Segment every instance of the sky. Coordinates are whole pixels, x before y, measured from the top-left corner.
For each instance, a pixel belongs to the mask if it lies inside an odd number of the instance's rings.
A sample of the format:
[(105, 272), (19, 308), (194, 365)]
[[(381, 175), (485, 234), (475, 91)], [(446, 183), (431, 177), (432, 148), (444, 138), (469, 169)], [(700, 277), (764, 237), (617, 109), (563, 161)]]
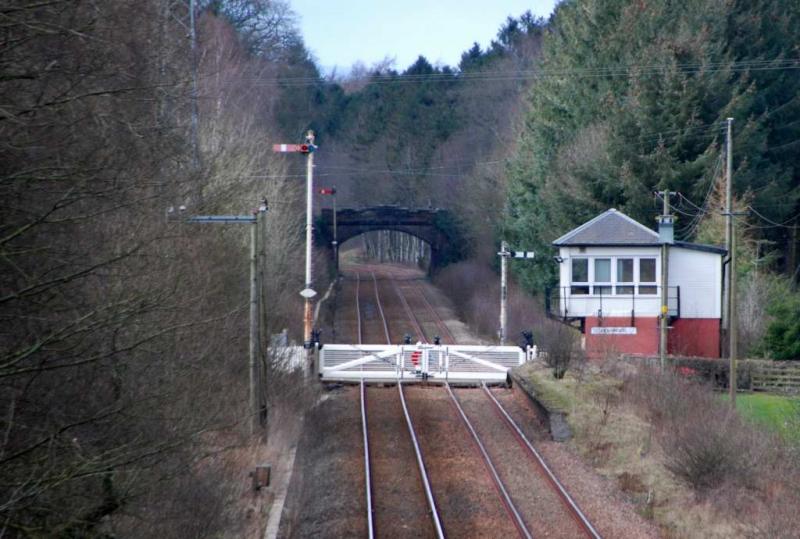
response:
[(475, 41), (484, 49), (496, 35), (498, 30), (509, 15), (517, 17), (529, 9), (536, 16), (549, 17), (557, 0), (300, 0), (289, 0), (293, 10), (297, 13), (303, 39), (325, 73), (336, 67), (339, 73), (346, 72), (358, 60), (369, 66), (388, 57), (396, 59), (395, 69), (403, 70), (413, 63), (421, 53), (431, 62), (456, 66), (460, 60), (461, 53), (470, 48)]

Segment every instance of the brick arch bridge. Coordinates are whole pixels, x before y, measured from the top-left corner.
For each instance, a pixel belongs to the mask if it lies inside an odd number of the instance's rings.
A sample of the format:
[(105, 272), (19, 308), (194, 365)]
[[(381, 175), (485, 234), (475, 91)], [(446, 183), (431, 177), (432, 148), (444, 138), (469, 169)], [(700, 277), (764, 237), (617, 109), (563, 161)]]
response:
[[(452, 214), (445, 209), (412, 209), (393, 206), (379, 206), (359, 209), (337, 209), (337, 241), (340, 246), (349, 239), (367, 232), (382, 230), (392, 230), (404, 232), (421, 239), (431, 247), (431, 271), (458, 260), (463, 256), (464, 246), (460, 231)], [(333, 238), (333, 209), (323, 209), (319, 223), (319, 235), (328, 246)]]

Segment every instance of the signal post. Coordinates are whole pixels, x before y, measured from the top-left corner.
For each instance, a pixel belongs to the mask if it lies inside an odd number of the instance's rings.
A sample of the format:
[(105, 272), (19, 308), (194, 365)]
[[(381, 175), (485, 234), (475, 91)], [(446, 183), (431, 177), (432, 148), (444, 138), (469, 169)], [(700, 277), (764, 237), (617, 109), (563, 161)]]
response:
[(497, 253), (501, 258), (501, 294), (500, 317), (500, 324), (499, 335), (500, 345), (505, 345), (507, 337), (507, 258), (512, 258), (533, 259), (536, 254), (532, 251), (516, 251), (508, 249), (508, 245), (506, 241), (501, 241), (501, 250)]
[(305, 287), (300, 293), (304, 298), (304, 345), (307, 351), (307, 358), (310, 366), (313, 352), (312, 331), (313, 319), (311, 299), (317, 294), (312, 287), (313, 207), (313, 161), (314, 151), (318, 148), (314, 144), (315, 137), (313, 131), (308, 131), (304, 144), (273, 144), (273, 151), (280, 153), (300, 153), (305, 155), (307, 160), (307, 182), (306, 233)]

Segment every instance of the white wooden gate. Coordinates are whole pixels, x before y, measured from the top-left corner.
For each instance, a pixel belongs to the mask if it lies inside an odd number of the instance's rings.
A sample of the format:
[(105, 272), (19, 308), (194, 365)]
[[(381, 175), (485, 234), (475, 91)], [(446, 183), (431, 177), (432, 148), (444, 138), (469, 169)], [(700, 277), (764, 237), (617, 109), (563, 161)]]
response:
[(466, 381), (506, 381), (508, 369), (525, 362), (525, 352), (518, 347), (504, 346), (430, 345), (426, 344), (406, 345), (360, 345), (326, 344), (319, 354), (318, 372), (322, 381), (350, 381), (363, 379), (376, 381), (411, 380), (446, 380), (451, 382)]

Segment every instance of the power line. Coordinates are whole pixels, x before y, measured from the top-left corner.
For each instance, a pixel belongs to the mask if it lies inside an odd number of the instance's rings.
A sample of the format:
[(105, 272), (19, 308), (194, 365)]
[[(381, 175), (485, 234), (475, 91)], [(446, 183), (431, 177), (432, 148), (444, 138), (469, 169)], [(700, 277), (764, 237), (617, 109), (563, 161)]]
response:
[[(800, 69), (800, 59), (755, 60), (746, 60), (731, 62), (718, 62), (696, 63), (639, 65), (635, 64), (592, 68), (539, 69), (512, 71), (454, 72), (418, 74), (402, 74), (398, 73), (374, 74), (361, 82), (366, 85), (427, 82), (464, 82), (468, 81), (493, 82), (527, 80), (535, 78), (571, 77), (592, 78), (598, 77), (641, 76), (661, 75), (677, 71), (686, 74), (728, 72), (792, 70)], [(269, 86), (310, 86), (339, 84), (343, 82), (319, 76), (269, 78), (241, 77), (225, 82), (229, 84), (239, 84), (246, 82)]]
[(685, 240), (693, 236), (702, 221), (702, 218), (709, 213), (708, 207), (716, 182), (717, 175), (719, 172), (723, 157), (720, 152), (711, 175), (711, 179), (701, 207), (696, 205), (683, 195), (679, 193), (680, 200), (685, 201), (698, 210), (691, 221), (687, 225), (686, 227), (681, 229), (681, 234)]
[(754, 208), (752, 206), (748, 206), (747, 209), (760, 218), (773, 226), (767, 226), (749, 225), (753, 228), (776, 228), (780, 227), (789, 229), (794, 227), (786, 225), (789, 223), (795, 221), (800, 218), (800, 214), (797, 214), (791, 217), (782, 223), (778, 223), (768, 218), (759, 212)]

